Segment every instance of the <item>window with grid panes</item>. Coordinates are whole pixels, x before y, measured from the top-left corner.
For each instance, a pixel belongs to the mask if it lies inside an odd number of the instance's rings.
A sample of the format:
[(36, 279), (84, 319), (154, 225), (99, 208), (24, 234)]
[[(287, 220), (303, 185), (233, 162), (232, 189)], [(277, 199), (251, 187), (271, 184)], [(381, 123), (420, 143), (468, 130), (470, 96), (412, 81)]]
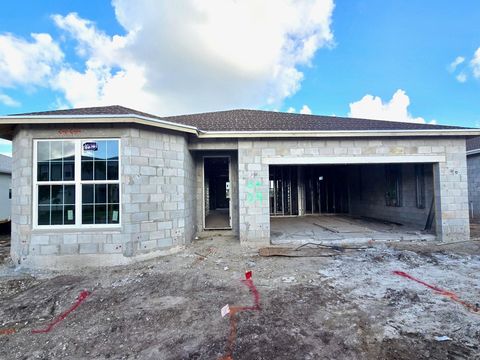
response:
[(36, 226), (80, 226), (113, 225), (120, 223), (119, 139), (94, 139), (82, 140), (77, 139), (73, 140), (36, 140), (36, 163), (35, 190)]

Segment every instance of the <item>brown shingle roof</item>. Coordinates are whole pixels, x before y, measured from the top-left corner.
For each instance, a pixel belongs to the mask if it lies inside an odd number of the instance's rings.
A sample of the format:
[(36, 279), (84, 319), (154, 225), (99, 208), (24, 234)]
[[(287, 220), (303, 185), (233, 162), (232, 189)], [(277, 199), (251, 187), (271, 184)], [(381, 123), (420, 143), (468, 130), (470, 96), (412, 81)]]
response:
[(83, 115), (87, 116), (102, 115), (128, 115), (133, 114), (152, 118), (156, 118), (160, 119), (160, 117), (121, 106), (117, 105), (111, 105), (113, 106), (93, 107), (77, 108), (71, 109), (57, 110), (37, 112), (23, 113), (19, 114), (11, 114), (10, 116), (74, 116), (79, 116)]
[(462, 129), (462, 127), (449, 126), (375, 120), (328, 116), (306, 115), (294, 113), (289, 113), (255, 110), (233, 110), (165, 117), (161, 117), (116, 105), (112, 106), (95, 107), (16, 114), (18, 116), (48, 116), (53, 115), (57, 116), (128, 115), (133, 114), (196, 127), (202, 131), (231, 131), (235, 132), (244, 131), (347, 131), (366, 130), (370, 131), (383, 130), (413, 130)]
[(452, 129), (462, 129), (459, 127), (400, 122), (374, 120), (328, 116), (306, 115), (294, 113), (289, 113), (254, 110), (232, 110), (228, 111), (223, 111), (188, 115), (184, 115), (162, 118), (165, 120), (193, 126), (206, 131), (321, 131), (387, 130)]

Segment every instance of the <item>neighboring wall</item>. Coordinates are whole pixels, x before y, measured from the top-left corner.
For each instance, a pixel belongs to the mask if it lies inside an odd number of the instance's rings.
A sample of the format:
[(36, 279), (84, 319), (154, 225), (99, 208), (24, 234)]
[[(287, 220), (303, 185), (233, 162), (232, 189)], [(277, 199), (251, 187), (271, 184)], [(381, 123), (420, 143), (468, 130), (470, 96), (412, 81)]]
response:
[(4, 173), (0, 173), (0, 221), (7, 220), (11, 217), (11, 200), (9, 197), (9, 191), (11, 188), (11, 174)]
[[(194, 180), (194, 162), (187, 148), (186, 138), (183, 134), (167, 131), (153, 131), (148, 128), (120, 126), (100, 127), (93, 125), (83, 128), (73, 126), (67, 130), (53, 125), (46, 127), (18, 127), (13, 140), (12, 237), (12, 257), (15, 262), (31, 264), (37, 266), (64, 266), (120, 264), (129, 262), (136, 257), (144, 257), (173, 249), (190, 241), (193, 235), (195, 219), (195, 203), (192, 187)], [(32, 229), (32, 199), (33, 141), (37, 138), (47, 139), (52, 138), (121, 138), (121, 227), (113, 229), (64, 229), (58, 230)], [(69, 133), (76, 135), (63, 135)]]
[(433, 191), (433, 168), (432, 164), (424, 164), (425, 208), (417, 208), (416, 199), (416, 185), (415, 168), (414, 164), (401, 164), (401, 180), (402, 184), (401, 188), (402, 206), (397, 207), (393, 206), (386, 206), (385, 194), (386, 186), (385, 165), (379, 164), (377, 165), (363, 165), (352, 168), (349, 174), (350, 184), (350, 213), (354, 215), (365, 216), (397, 222), (403, 224), (411, 224), (422, 229), (425, 227), (434, 194)]
[(480, 219), (480, 153), (471, 155), (467, 156), (468, 180), (468, 188), (470, 211), (470, 215), (472, 218), (477, 220)]
[(438, 238), (445, 241), (465, 240), (469, 238), (468, 199), (467, 173), (465, 151), (465, 140), (461, 138), (430, 138), (340, 139), (303, 139), (298, 141), (289, 139), (272, 139), (238, 140), (239, 177), (240, 239), (242, 243), (253, 243), (270, 244), (269, 195), (269, 164), (286, 164), (329, 163), (348, 164), (360, 161), (364, 163), (381, 162), (387, 163), (422, 162), (435, 162), (433, 169), (435, 195), (436, 231)]

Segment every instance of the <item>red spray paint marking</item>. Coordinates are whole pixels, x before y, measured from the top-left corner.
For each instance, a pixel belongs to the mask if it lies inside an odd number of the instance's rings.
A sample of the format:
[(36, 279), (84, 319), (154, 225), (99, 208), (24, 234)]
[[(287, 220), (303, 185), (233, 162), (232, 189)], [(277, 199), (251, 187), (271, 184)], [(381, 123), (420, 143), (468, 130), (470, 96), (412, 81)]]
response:
[(228, 340), (226, 355), (218, 360), (233, 360), (233, 351), (235, 343), (237, 331), (237, 318), (236, 313), (243, 311), (261, 311), (260, 302), (260, 297), (258, 291), (253, 283), (252, 276), (252, 270), (245, 273), (246, 280), (241, 280), (249, 289), (253, 296), (254, 304), (253, 306), (234, 306), (230, 307), (230, 334)]
[(439, 294), (449, 298), (453, 301), (458, 303), (464, 306), (468, 310), (476, 314), (480, 314), (480, 308), (476, 305), (467, 302), (461, 299), (453, 292), (439, 288), (439, 287), (429, 284), (406, 273), (402, 271), (393, 271), (392, 273), (409, 279), (416, 282), (421, 284), (428, 288), (429, 288)]
[(16, 333), (16, 329), (14, 328), (9, 328), (7, 329), (0, 329), (0, 335), (10, 335)]
[(47, 333), (51, 331), (55, 325), (62, 321), (63, 320), (81, 304), (91, 293), (86, 290), (82, 290), (76, 300), (75, 304), (69, 309), (68, 310), (61, 314), (46, 327), (47, 328), (42, 329), (32, 330), (32, 333), (36, 334), (39, 333)]

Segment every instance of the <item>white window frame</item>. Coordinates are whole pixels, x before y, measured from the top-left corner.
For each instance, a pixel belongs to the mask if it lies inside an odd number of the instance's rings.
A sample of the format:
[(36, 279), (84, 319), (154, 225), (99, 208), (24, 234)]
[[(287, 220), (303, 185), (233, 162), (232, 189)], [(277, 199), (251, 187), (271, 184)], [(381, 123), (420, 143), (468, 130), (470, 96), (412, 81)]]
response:
[[(122, 212), (122, 207), (121, 156), (121, 138), (105, 138), (100, 137), (96, 138), (84, 138), (38, 139), (34, 139), (33, 150), (33, 179), (32, 223), (33, 230), (42, 230), (46, 229), (50, 230), (87, 229), (117, 229), (121, 227), (123, 219)], [(86, 184), (119, 184), (119, 215), (120, 219), (118, 224), (82, 224), (82, 185)], [(37, 151), (38, 143), (46, 141), (73, 141), (75, 144), (75, 158), (74, 167), (75, 175), (73, 181), (38, 181), (37, 178), (38, 165), (37, 160)], [(38, 185), (75, 185), (75, 224), (59, 225), (38, 225)], [(82, 143), (86, 142), (115, 140), (118, 141), (118, 180), (81, 180), (81, 167)]]

